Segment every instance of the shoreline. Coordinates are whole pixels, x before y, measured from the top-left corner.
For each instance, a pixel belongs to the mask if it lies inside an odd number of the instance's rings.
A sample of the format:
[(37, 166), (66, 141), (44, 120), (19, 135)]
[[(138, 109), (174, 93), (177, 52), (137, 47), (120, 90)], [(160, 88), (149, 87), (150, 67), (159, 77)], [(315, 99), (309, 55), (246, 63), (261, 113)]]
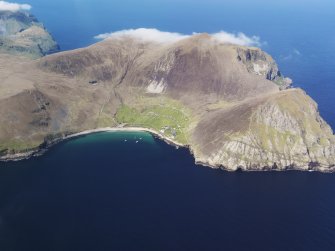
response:
[(182, 144), (172, 139), (167, 137), (153, 129), (142, 127), (104, 127), (106, 128), (101, 128), (86, 130), (59, 138), (57, 138), (49, 142), (42, 143), (38, 148), (19, 153), (9, 154), (0, 156), (0, 162), (4, 162), (15, 161), (25, 160), (34, 157), (41, 156), (46, 152), (53, 146), (64, 141), (68, 140), (87, 135), (104, 132), (145, 132), (149, 133), (154, 137), (156, 137), (169, 145), (174, 146), (177, 148), (181, 147), (184, 148), (189, 148), (189, 146), (185, 144)]
[(189, 146), (185, 144), (182, 144), (170, 138), (169, 138), (158, 132), (153, 129), (146, 128), (142, 127), (107, 127), (105, 128), (99, 128), (90, 130), (86, 130), (81, 132), (69, 135), (61, 139), (62, 140), (72, 139), (73, 138), (101, 132), (146, 132), (151, 134), (155, 136), (169, 144), (178, 147), (182, 147), (186, 148)]
[(273, 169), (269, 167), (265, 167), (258, 169), (246, 169), (240, 168), (235, 170), (227, 169), (220, 165), (216, 166), (197, 160), (194, 153), (189, 145), (180, 143), (160, 133), (153, 129), (142, 127), (104, 127), (106, 128), (101, 128), (86, 130), (80, 132), (67, 135), (62, 137), (56, 138), (49, 142), (45, 142), (35, 149), (27, 150), (29, 151), (0, 156), (0, 162), (6, 162), (26, 160), (35, 157), (41, 156), (47, 152), (50, 148), (64, 141), (73, 139), (79, 137), (92, 134), (106, 132), (144, 132), (148, 133), (169, 145), (177, 148), (178, 150), (179, 147), (188, 149), (190, 153), (195, 159), (195, 164), (203, 167), (207, 167), (213, 169), (218, 169), (230, 172), (242, 171), (245, 172), (272, 172), (293, 171), (310, 172), (331, 173), (335, 173), (335, 165), (328, 169), (321, 168), (317, 169), (307, 169), (296, 167), (287, 167), (283, 169)]

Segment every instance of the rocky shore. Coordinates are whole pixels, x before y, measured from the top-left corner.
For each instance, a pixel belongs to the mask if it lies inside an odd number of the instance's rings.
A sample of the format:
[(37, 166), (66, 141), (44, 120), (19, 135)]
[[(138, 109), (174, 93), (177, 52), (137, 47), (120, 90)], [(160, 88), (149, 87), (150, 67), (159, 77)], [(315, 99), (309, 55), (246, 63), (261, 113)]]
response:
[(317, 166), (309, 165), (309, 168), (296, 166), (295, 165), (287, 166), (283, 168), (279, 168), (275, 165), (271, 166), (260, 166), (256, 168), (249, 168), (245, 166), (240, 166), (236, 168), (228, 168), (223, 165), (219, 164), (212, 164), (208, 161), (199, 159), (189, 145), (182, 144), (152, 129), (141, 127), (107, 127), (105, 128), (100, 128), (89, 130), (84, 131), (72, 134), (59, 138), (53, 139), (53, 140), (43, 144), (38, 148), (30, 151), (0, 156), (0, 162), (17, 161), (28, 159), (34, 157), (40, 156), (44, 154), (53, 146), (61, 142), (83, 136), (91, 134), (99, 133), (104, 132), (146, 132), (172, 146), (179, 148), (179, 147), (186, 148), (190, 151), (190, 153), (195, 159), (195, 164), (215, 169), (221, 169), (227, 171), (246, 171), (250, 172), (259, 171), (308, 171), (312, 172), (314, 171), (326, 173), (331, 173), (335, 172), (335, 166), (328, 167), (328, 166), (323, 167)]

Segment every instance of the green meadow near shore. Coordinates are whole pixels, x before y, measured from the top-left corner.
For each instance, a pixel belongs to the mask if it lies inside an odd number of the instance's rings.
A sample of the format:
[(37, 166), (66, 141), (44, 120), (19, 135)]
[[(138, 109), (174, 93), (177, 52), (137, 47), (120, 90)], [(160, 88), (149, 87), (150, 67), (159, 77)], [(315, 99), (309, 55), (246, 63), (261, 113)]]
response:
[(40, 146), (41, 142), (30, 142), (22, 140), (13, 140), (11, 141), (5, 142), (1, 142), (0, 145), (0, 153), (9, 150), (15, 152), (23, 152), (31, 150)]
[(165, 98), (158, 99), (156, 98), (148, 98), (140, 100), (142, 101), (135, 106), (130, 106), (124, 105), (119, 108), (116, 115), (117, 122), (121, 124), (124, 123), (130, 126), (149, 128), (161, 133), (161, 134), (182, 144), (188, 144), (188, 129), (191, 122), (190, 116), (190, 112), (179, 103), (176, 101)]

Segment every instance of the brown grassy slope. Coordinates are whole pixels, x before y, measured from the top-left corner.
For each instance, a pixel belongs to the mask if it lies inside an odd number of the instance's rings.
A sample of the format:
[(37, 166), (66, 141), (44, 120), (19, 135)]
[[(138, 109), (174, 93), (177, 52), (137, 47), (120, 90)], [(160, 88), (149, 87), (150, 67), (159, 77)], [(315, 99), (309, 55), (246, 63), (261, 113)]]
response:
[(245, 65), (238, 60), (237, 46), (218, 44), (212, 41), (210, 37), (201, 35), (196, 36), (171, 44), (142, 43), (132, 40), (109, 39), (87, 48), (53, 55), (43, 58), (40, 62), (40, 66), (43, 70), (64, 74), (70, 77), (80, 77), (86, 80), (93, 80), (109, 82), (116, 84), (122, 80), (123, 85), (146, 88), (149, 82), (153, 80), (159, 81), (163, 79), (167, 86), (166, 92), (170, 95), (178, 98), (186, 94), (199, 95), (213, 95), (219, 98), (232, 99), (238, 99), (278, 90), (278, 86), (272, 82), (265, 79), (265, 77), (250, 73)]

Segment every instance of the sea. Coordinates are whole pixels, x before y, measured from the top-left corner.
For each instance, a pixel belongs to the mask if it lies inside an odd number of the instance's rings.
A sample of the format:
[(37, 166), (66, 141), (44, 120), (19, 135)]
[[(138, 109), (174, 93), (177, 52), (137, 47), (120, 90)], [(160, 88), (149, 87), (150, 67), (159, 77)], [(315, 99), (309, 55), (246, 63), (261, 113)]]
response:
[[(51, 148), (45, 155), (18, 162), (0, 163), (0, 251), (96, 250), (136, 251), (165, 250), (308, 250), (335, 250), (335, 174), (325, 174), (314, 172), (228, 172), (195, 165), (193, 157), (187, 149), (172, 147), (147, 133), (124, 132), (108, 132), (88, 135), (63, 142)], [(215, 33), (222, 30), (233, 33), (242, 32), (249, 36), (258, 35), (262, 42), (262, 49), (272, 55), (277, 62), (283, 74), (293, 79), (295, 87), (303, 88), (318, 104), (322, 116), (335, 130), (335, 2), (331, 0), (285, 0), (279, 1), (253, 0), (139, 0), (60, 0), (56, 1), (38, 0), (15, 1), (31, 4), (33, 13), (41, 20), (59, 43), (63, 51), (87, 46), (95, 42), (94, 36), (103, 33), (132, 28), (156, 28), (160, 30), (188, 34), (195, 32)]]

